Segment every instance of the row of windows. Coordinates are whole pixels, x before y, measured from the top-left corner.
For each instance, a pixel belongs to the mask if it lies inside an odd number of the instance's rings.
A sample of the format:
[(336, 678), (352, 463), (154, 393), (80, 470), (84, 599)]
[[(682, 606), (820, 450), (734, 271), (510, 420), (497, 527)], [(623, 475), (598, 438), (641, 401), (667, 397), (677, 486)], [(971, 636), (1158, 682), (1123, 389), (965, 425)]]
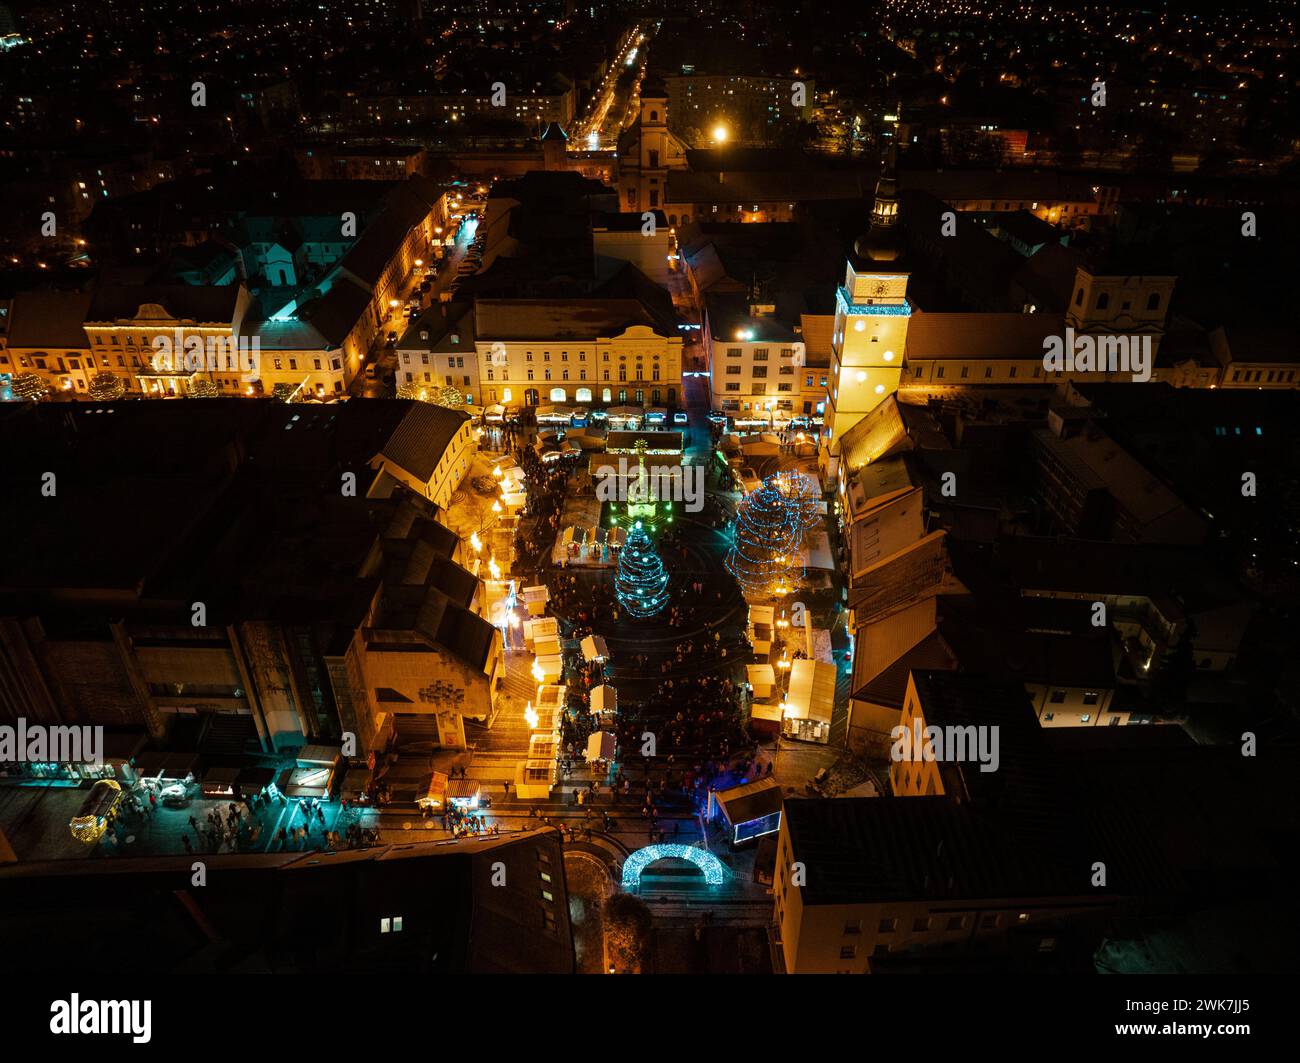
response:
[[(1248, 370), (1234, 370), (1231, 378), (1231, 382), (1261, 382), (1265, 371), (1259, 370), (1252, 371)], [(1289, 383), (1295, 380), (1295, 371), (1269, 370), (1263, 382), (1271, 383), (1275, 382), (1282, 383)]]
[[(661, 377), (660, 366), (656, 363), (652, 368), (650, 378), (643, 376), (644, 370), (640, 365), (636, 366), (636, 374), (629, 378), (627, 366), (619, 366), (617, 380), (626, 383), (629, 379), (659, 381)], [(496, 378), (493, 368), (487, 368), (486, 373), (486, 379), (493, 382)], [(543, 379), (549, 381), (553, 379), (551, 368), (545, 367)], [(569, 370), (566, 368), (561, 371), (560, 380), (570, 380)], [(602, 371), (602, 380), (607, 381), (611, 380), (610, 370), (607, 368)], [(526, 371), (526, 379), (530, 381), (535, 379), (533, 369), (529, 367)], [(586, 369), (580, 369), (578, 379), (583, 381), (587, 379)], [(508, 373), (503, 373), (501, 381), (507, 381), (511, 378)]]
[[(763, 395), (767, 394), (767, 386), (764, 384), (752, 384), (750, 394), (755, 395)], [(725, 385), (725, 391), (730, 392), (740, 392), (743, 386), (738, 382), (727, 382)], [(788, 383), (779, 383), (777, 386), (777, 393), (790, 393), (793, 389), (793, 385)]]

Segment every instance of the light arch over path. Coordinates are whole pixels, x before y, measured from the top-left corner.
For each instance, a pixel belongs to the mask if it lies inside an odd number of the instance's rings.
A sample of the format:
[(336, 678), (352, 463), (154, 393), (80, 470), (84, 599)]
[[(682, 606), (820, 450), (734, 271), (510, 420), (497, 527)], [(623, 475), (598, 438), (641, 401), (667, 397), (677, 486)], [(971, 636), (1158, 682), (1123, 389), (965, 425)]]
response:
[(622, 872), (622, 887), (626, 890), (636, 889), (639, 885), (642, 872), (648, 865), (659, 860), (673, 858), (686, 860), (700, 868), (707, 884), (711, 886), (724, 884), (727, 879), (728, 871), (718, 858), (707, 850), (692, 845), (665, 843), (648, 845), (631, 853), (624, 862)]

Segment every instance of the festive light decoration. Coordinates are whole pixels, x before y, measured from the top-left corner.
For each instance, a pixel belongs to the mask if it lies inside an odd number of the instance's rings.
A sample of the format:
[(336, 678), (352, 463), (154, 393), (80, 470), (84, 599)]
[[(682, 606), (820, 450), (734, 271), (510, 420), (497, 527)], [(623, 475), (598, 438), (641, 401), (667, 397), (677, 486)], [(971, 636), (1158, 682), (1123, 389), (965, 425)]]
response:
[(733, 543), (724, 564), (748, 595), (766, 595), (785, 580), (790, 571), (801, 540), (801, 527), (797, 520), (798, 510), (772, 485), (770, 477), (760, 488), (746, 497), (738, 507), (733, 528)]
[(33, 373), (20, 373), (11, 379), (10, 390), (15, 399), (37, 401), (45, 397), (49, 390), (48, 386), (42, 378)]
[(188, 387), (188, 395), (193, 398), (211, 398), (218, 397), (220, 392), (215, 382), (205, 378), (192, 379)]
[(763, 482), (778, 492), (790, 508), (791, 518), (796, 526), (801, 541), (821, 523), (820, 500), (816, 483), (808, 476), (794, 469), (778, 472)]
[(111, 373), (103, 372), (98, 374), (92, 379), (87, 391), (91, 398), (97, 401), (109, 401), (120, 399), (125, 392), (125, 382), (119, 377)]
[(616, 597), (628, 614), (636, 618), (647, 618), (658, 613), (667, 602), (669, 577), (641, 522), (637, 521), (631, 529), (620, 553), (615, 586)]
[(707, 886), (722, 885), (727, 879), (727, 868), (710, 851), (689, 845), (665, 843), (646, 846), (630, 854), (624, 861), (622, 872), (622, 886), (625, 890), (637, 888), (642, 872), (649, 864), (662, 859), (673, 858), (686, 860), (702, 869)]

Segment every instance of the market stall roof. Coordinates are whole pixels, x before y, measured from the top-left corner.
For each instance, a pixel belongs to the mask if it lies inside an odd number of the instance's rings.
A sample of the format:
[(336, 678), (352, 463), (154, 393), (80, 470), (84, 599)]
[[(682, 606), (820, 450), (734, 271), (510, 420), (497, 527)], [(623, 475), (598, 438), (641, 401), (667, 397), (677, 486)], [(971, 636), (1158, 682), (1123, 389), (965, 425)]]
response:
[(365, 793), (372, 781), (372, 771), (364, 764), (349, 766), (340, 791), (340, 796), (345, 799), (353, 799)]
[(590, 662), (605, 660), (610, 656), (607, 644), (604, 638), (598, 635), (590, 635), (581, 640), (581, 649), (584, 660)]
[(299, 749), (295, 757), (299, 766), (320, 765), (334, 765), (341, 758), (341, 750), (339, 746), (319, 745), (307, 745)]
[(559, 678), (563, 673), (563, 668), (562, 657), (558, 655), (548, 655), (546, 656), (538, 656), (536, 659), (539, 666), (545, 676), (550, 677)]
[(542, 585), (523, 587), (520, 593), (526, 602), (548, 602), (550, 597), (548, 586)]
[(640, 407), (622, 405), (609, 408), (605, 411), (608, 417), (641, 417), (644, 412)]
[(746, 677), (748, 682), (753, 689), (755, 696), (761, 698), (769, 695), (775, 684), (775, 670), (771, 664), (746, 665)]
[(565, 528), (562, 535), (562, 544), (565, 546), (576, 545), (580, 546), (586, 542), (587, 534), (587, 529), (584, 527), (571, 525)]
[(313, 765), (305, 767), (284, 769), (277, 780), (277, 788), (288, 798), (322, 798), (327, 797), (333, 773), (333, 768), (321, 765)]
[(525, 639), (530, 642), (540, 638), (554, 638), (559, 634), (558, 619), (554, 617), (542, 617), (523, 621), (523, 630)]
[(567, 686), (560, 684), (546, 684), (538, 687), (537, 696), (537, 710), (541, 712), (564, 708), (567, 695)]
[(137, 755), (134, 759), (134, 768), (139, 776), (152, 778), (160, 777), (182, 779), (188, 774), (194, 771), (198, 758), (197, 753), (186, 752), (147, 751)]
[(618, 707), (618, 697), (616, 688), (606, 684), (602, 684), (592, 689), (591, 694), (591, 713), (616, 712)]
[(481, 786), (478, 780), (462, 778), (449, 779), (446, 785), (446, 794), (449, 799), (471, 799), (479, 795)]
[(788, 714), (793, 719), (810, 719), (826, 723), (830, 722), (834, 705), (836, 674), (835, 665), (803, 658), (792, 661), (789, 688), (786, 700), (789, 707)]
[(203, 784), (225, 783), (234, 784), (239, 780), (241, 773), (239, 767), (218, 766), (205, 769), (203, 773)]
[(241, 787), (247, 792), (261, 789), (273, 781), (275, 777), (274, 769), (254, 766), (241, 769), (238, 778)]
[(782, 710), (780, 704), (755, 702), (751, 707), (751, 719), (763, 720), (779, 724), (783, 718)]
[(535, 656), (539, 657), (557, 657), (561, 655), (561, 648), (560, 643), (556, 637), (552, 636), (548, 637), (535, 638), (534, 649)]
[(783, 803), (782, 790), (774, 778), (767, 778), (721, 791), (715, 791), (713, 796), (729, 823), (735, 825), (752, 821), (780, 811)]
[(599, 731), (591, 734), (588, 739), (586, 754), (587, 760), (611, 760), (614, 756), (616, 741), (614, 735), (607, 732)]

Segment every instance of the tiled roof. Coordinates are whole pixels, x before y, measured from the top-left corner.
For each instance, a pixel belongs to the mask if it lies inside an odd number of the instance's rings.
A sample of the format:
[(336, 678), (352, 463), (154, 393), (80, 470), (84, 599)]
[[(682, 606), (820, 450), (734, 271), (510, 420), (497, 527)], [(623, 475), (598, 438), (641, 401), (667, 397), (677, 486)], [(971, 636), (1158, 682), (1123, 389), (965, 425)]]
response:
[(469, 415), (463, 411), (423, 402), (413, 401), (408, 403), (409, 408), (379, 453), (387, 462), (400, 468), (422, 482), (429, 482), (452, 440), (469, 419)]

